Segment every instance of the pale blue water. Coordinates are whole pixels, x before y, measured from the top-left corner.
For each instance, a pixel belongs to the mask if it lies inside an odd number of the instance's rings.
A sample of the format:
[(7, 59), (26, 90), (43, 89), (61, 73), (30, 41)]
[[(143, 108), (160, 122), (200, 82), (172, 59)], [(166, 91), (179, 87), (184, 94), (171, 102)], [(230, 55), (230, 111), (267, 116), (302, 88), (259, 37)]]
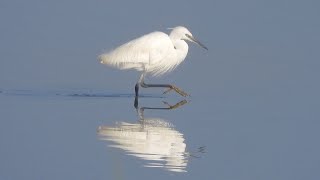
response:
[[(211, 179), (319, 180), (320, 176), (320, 142), (320, 123), (319, 44), (320, 40), (319, 3), (315, 1), (227, 1), (179, 2), (165, 1), (153, 2), (145, 1), (137, 2), (103, 1), (5, 1), (0, 2), (0, 172), (0, 179), (8, 180), (23, 179), (29, 180), (40, 179)], [(185, 99), (172, 92), (163, 96), (163, 89), (142, 89), (142, 96), (139, 100), (139, 108), (146, 107), (142, 115), (134, 106), (134, 86), (139, 76), (137, 72), (116, 70), (101, 65), (96, 59), (97, 55), (133, 38), (155, 30), (165, 31), (177, 25), (186, 25), (196, 38), (208, 47), (208, 52), (190, 43), (190, 51), (185, 62), (169, 75), (159, 78), (148, 77), (145, 82), (164, 83), (173, 83), (192, 95)], [(181, 106), (171, 110), (149, 108), (165, 108), (180, 102)]]
[[(1, 175), (3, 179), (142, 179), (150, 178), (157, 179), (170, 178), (175, 179), (216, 178), (241, 179), (252, 179), (256, 178), (265, 179), (299, 179), (314, 176), (318, 173), (319, 157), (318, 131), (319, 123), (316, 118), (317, 112), (310, 109), (303, 109), (297, 105), (298, 109), (286, 107), (276, 98), (263, 101), (259, 98), (253, 98), (249, 95), (237, 98), (249, 101), (246, 105), (237, 100), (232, 102), (209, 94), (188, 98), (187, 103), (173, 110), (153, 109), (145, 109), (142, 118), (134, 107), (134, 97), (130, 95), (109, 95), (105, 93), (96, 91), (89, 94), (84, 90), (73, 90), (47, 91), (34, 91), (2, 90), (1, 96)], [(170, 107), (161, 101), (166, 101), (172, 105), (184, 99), (173, 95), (166, 97), (157, 95), (139, 98), (139, 107), (164, 108)]]

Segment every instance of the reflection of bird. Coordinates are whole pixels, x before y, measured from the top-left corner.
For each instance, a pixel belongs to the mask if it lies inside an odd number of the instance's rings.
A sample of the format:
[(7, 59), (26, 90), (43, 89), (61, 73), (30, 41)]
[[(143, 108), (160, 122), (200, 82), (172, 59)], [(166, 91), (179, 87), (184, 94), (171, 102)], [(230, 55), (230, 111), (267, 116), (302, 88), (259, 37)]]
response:
[(144, 118), (144, 110), (171, 110), (182, 106), (188, 102), (185, 100), (181, 101), (172, 106), (167, 103), (165, 103), (167, 107), (139, 107), (138, 97), (135, 97), (134, 105), (138, 113), (140, 119), (138, 123), (134, 123), (118, 122), (116, 127), (106, 126), (99, 126), (98, 130), (98, 134), (101, 139), (110, 141), (114, 143), (113, 147), (125, 150), (129, 154), (138, 157), (147, 161), (146, 167), (162, 167), (170, 171), (179, 172), (184, 172), (187, 165), (188, 157), (192, 156), (186, 150), (186, 145), (184, 142), (183, 134), (174, 129), (174, 127), (171, 123), (159, 118)]
[(171, 90), (173, 90), (183, 96), (187, 96), (188, 94), (173, 85), (167, 84), (145, 84), (144, 79), (146, 73), (156, 76), (169, 72), (176, 68), (185, 58), (188, 52), (188, 45), (185, 40), (196, 43), (202, 47), (206, 49), (206, 47), (194, 38), (188, 29), (184, 27), (179, 26), (174, 28), (173, 29), (169, 36), (162, 32), (153, 32), (131, 41), (123, 45), (108, 53), (103, 54), (99, 56), (99, 59), (102, 64), (104, 64), (116, 67), (120, 69), (135, 69), (142, 72), (138, 82), (136, 84), (135, 89), (135, 93), (138, 97), (139, 90), (139, 86), (146, 88), (151, 87), (159, 87), (170, 88), (165, 93)]
[(98, 129), (98, 133), (101, 139), (110, 141), (116, 144), (110, 146), (125, 150), (127, 154), (135, 156), (147, 161), (146, 162), (145, 167), (161, 167), (166, 169), (170, 171), (179, 172), (184, 172), (187, 165), (187, 160), (186, 145), (184, 142), (183, 134), (175, 130), (170, 123), (166, 122), (165, 120), (152, 118), (153, 119), (146, 119), (142, 122), (138, 123), (130, 123), (120, 122), (117, 126), (113, 127), (107, 126), (100, 126)]

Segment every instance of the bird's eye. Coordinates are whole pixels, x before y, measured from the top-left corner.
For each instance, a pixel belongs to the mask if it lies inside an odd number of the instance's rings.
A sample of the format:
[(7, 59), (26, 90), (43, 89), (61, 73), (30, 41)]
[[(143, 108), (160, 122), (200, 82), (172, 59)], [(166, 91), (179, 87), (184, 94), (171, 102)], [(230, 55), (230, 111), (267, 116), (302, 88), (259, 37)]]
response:
[(191, 35), (190, 35), (186, 33), (185, 35), (186, 36), (181, 39), (182, 40), (186, 40), (190, 39)]

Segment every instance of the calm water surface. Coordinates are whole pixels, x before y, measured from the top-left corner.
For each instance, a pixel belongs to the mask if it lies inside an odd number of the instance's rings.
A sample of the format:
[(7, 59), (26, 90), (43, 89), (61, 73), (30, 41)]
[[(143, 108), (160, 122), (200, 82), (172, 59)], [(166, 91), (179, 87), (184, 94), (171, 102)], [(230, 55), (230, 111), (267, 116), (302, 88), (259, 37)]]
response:
[(296, 117), (294, 112), (289, 113), (287, 108), (275, 103), (272, 99), (264, 102), (251, 99), (245, 106), (237, 101), (231, 102), (209, 94), (203, 94), (185, 99), (179, 97), (174, 94), (165, 96), (153, 94), (141, 97), (134, 108), (134, 97), (130, 94), (108, 94), (101, 92), (87, 92), (70, 90), (56, 91), (12, 90), (2, 90), (0, 95), (1, 117), (0, 125), (1, 129), (0, 172), (2, 179), (148, 179), (215, 179), (299, 179), (317, 171), (319, 167), (319, 146), (317, 142), (319, 133), (315, 124), (320, 125), (316, 120), (309, 117)]
[[(241, 1), (189, 1), (185, 3), (167, 0), (155, 1), (75, 1), (47, 1), (31, 0), (25, 1), (1, 0), (0, 8), (0, 180), (74, 180), (122, 180), (126, 179), (141, 180), (145, 179), (160, 180), (178, 179), (189, 180), (320, 180), (320, 120), (320, 70), (319, 36), (320, 28), (320, 1), (311, 0), (299, 1), (276, 0), (260, 1), (245, 0)], [(191, 44), (185, 61), (173, 72), (160, 78), (147, 77), (146, 83), (174, 83), (193, 96), (185, 99), (174, 93), (162, 95), (163, 90), (143, 89), (141, 98), (134, 108), (133, 88), (141, 74), (133, 71), (121, 71), (103, 66), (97, 60), (98, 55), (144, 34), (155, 31), (170, 32), (167, 28), (181, 25), (188, 27), (195, 37), (208, 46), (209, 52)], [(165, 109), (170, 105), (177, 108)]]

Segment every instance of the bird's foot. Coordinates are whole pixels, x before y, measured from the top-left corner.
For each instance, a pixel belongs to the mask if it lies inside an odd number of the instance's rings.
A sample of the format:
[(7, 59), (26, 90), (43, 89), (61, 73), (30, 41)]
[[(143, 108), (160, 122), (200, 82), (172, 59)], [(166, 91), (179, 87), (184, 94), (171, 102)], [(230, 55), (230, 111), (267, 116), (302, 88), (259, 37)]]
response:
[(173, 85), (171, 85), (168, 90), (167, 90), (162, 94), (165, 94), (171, 91), (172, 90), (173, 90), (179, 94), (184, 97), (191, 96), (189, 95), (185, 92), (177, 87)]
[(164, 104), (168, 106), (169, 109), (175, 109), (181, 106), (182, 106), (187, 103), (187, 100), (183, 100), (179, 102), (174, 105), (170, 105), (170, 104), (164, 101), (163, 102)]

